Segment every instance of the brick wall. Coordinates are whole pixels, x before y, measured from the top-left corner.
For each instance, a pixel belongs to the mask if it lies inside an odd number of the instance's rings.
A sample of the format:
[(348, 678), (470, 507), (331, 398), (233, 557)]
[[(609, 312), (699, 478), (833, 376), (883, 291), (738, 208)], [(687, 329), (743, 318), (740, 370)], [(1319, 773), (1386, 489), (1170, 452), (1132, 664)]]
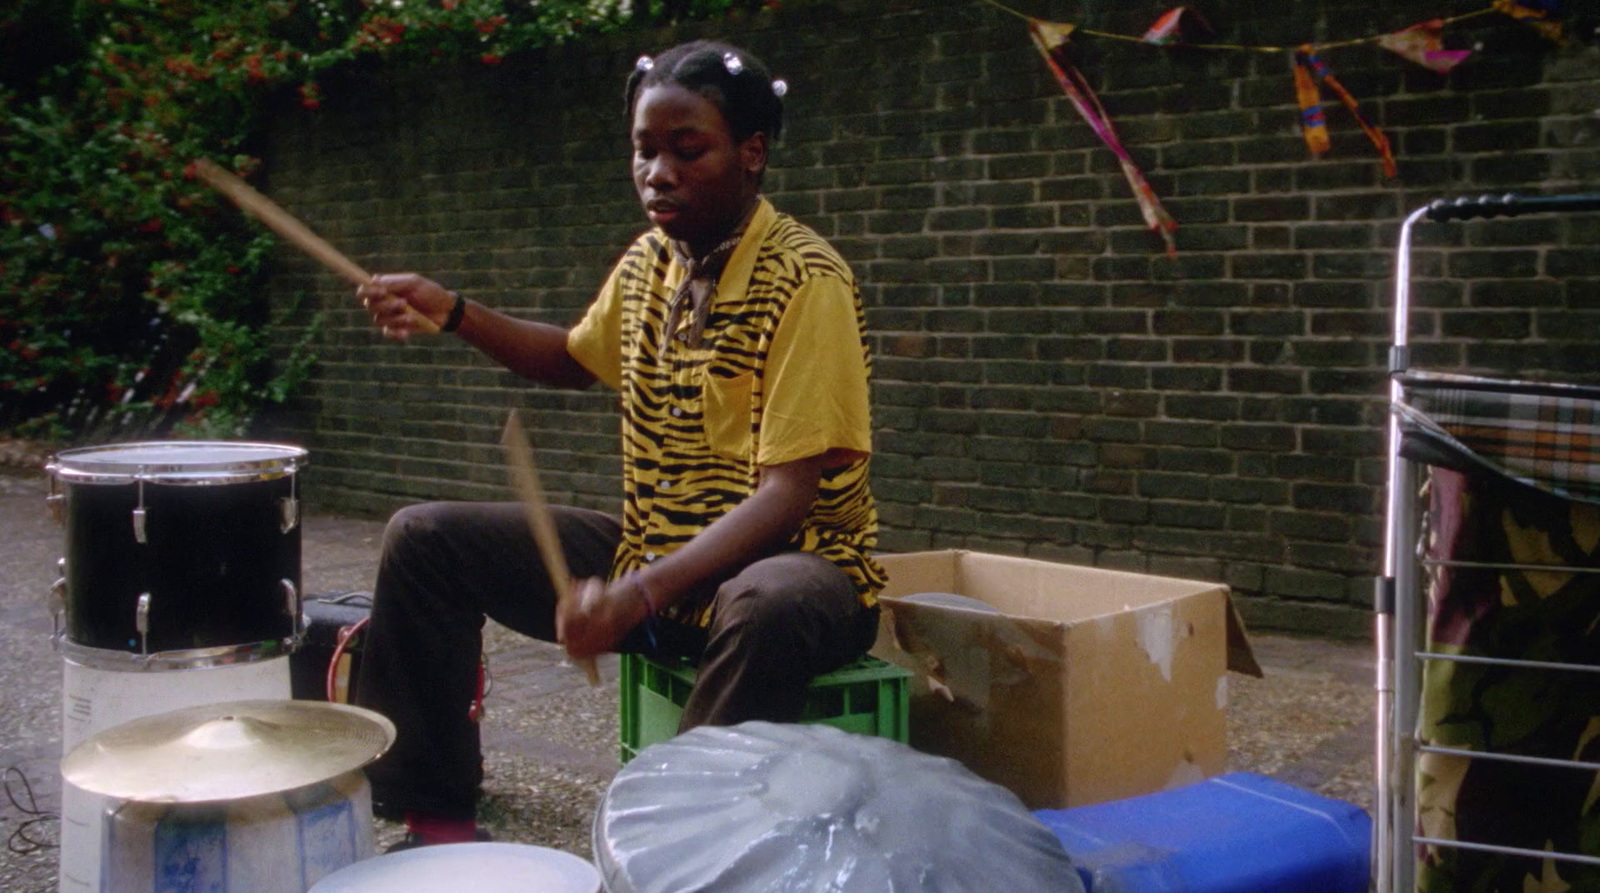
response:
[[(876, 347), (874, 480), (889, 550), (960, 547), (1228, 582), (1254, 625), (1346, 635), (1363, 631), (1381, 538), (1384, 390), (1396, 231), (1404, 212), (1436, 197), (1514, 189), (1555, 192), (1600, 187), (1600, 59), (1585, 21), (1574, 44), (1557, 50), (1498, 14), (1451, 30), (1481, 53), (1446, 77), (1366, 45), (1326, 53), (1337, 75), (1394, 141), (1402, 176), (1389, 182), (1354, 122), (1329, 96), (1333, 152), (1311, 161), (1298, 132), (1292, 80), (1284, 55), (1172, 51), (1084, 38), (1078, 57), (1128, 145), (1181, 225), (1175, 260), (1143, 226), (1116, 163), (1061, 96), (1017, 19), (973, 0), (795, 3), (747, 20), (635, 35), (505, 61), (415, 74), (359, 69), (329, 80), (324, 108), (308, 113), (285, 100), (263, 142), (271, 192), (369, 268), (424, 270), (491, 306), (553, 323), (572, 323), (642, 220), (627, 178), (621, 84), (636, 55), (694, 36), (722, 36), (754, 49), (791, 83), (789, 121), (766, 185), (776, 204), (831, 237), (860, 275)], [(273, 285), (286, 343), (320, 312), (317, 379), (268, 432), (309, 446), (308, 496), (320, 504), (379, 513), (418, 499), (505, 497), (497, 434), (508, 407), (524, 407), (550, 498), (613, 509), (618, 501), (614, 395), (528, 388), (447, 338), (401, 347), (377, 339), (343, 285), (284, 252)], [(1412, 319), (1418, 365), (1593, 381), (1600, 320), (1600, 216), (1480, 222), (1420, 232)], [(1222, 40), (1274, 45), (1365, 36), (1481, 6), (1475, 2), (1236, 1), (1203, 8)], [(1164, 5), (1092, 3), (1030, 9), (1110, 32), (1142, 32)]]

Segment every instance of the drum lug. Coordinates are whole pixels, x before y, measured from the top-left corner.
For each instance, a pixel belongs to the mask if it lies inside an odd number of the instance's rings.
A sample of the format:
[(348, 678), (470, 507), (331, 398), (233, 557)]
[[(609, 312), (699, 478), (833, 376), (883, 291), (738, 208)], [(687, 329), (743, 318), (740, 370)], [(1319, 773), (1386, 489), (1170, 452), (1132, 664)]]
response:
[(144, 500), (144, 486), (146, 469), (142, 465), (136, 477), (137, 487), (137, 504), (132, 513), (133, 528), (136, 544), (147, 544), (146, 510)]
[(280, 499), (280, 529), (282, 533), (287, 533), (293, 530), (298, 526), (300, 519), (299, 503), (297, 498), (291, 496)]
[(284, 592), (286, 600), (286, 606), (293, 619), (294, 627), (294, 639), (298, 642), (304, 630), (303, 601), (296, 586), (291, 580), (285, 578), (280, 580), (280, 585)]
[(50, 605), (53, 622), (53, 639), (58, 638), (62, 633), (64, 614), (66, 609), (67, 593), (66, 562), (65, 558), (59, 558), (57, 564), (57, 568), (60, 575), (51, 585)]
[(46, 498), (47, 509), (58, 526), (65, 526), (64, 505), (65, 494), (57, 492), (57, 475), (61, 467), (54, 460), (44, 466), (49, 478), (49, 492)]
[(138, 598), (136, 610), (135, 627), (140, 636), (141, 653), (148, 655), (149, 614), (151, 602), (151, 596), (150, 592), (143, 592)]

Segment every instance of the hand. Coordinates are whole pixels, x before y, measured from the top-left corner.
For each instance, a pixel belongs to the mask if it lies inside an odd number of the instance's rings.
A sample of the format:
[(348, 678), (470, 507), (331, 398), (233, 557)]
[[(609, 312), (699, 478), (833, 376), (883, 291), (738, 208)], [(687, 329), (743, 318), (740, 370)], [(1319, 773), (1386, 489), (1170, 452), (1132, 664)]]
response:
[(402, 342), (423, 329), (418, 326), (421, 319), (431, 322), (436, 330), (442, 326), (454, 304), (454, 297), (440, 284), (424, 277), (410, 273), (377, 275), (369, 282), (358, 287), (357, 294), (375, 324), (381, 328), (384, 336)]
[(649, 611), (634, 584), (627, 580), (607, 583), (596, 578), (589, 578), (578, 583), (571, 596), (557, 605), (557, 641), (564, 644), (569, 657), (576, 659), (590, 658), (613, 650), (632, 629), (648, 617)]

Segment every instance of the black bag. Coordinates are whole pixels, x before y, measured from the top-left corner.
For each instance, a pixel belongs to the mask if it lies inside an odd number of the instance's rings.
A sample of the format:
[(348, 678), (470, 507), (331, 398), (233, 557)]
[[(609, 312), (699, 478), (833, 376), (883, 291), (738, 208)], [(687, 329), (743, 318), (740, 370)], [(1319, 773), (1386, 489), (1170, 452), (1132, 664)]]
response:
[(348, 637), (338, 659), (340, 665), (335, 671), (335, 701), (348, 704), (355, 690), (366, 632), (365, 623), (370, 614), (372, 599), (371, 592), (357, 591), (312, 594), (306, 597), (303, 606), (305, 629), (301, 645), (290, 657), (291, 693), (294, 699), (326, 701), (328, 670), (343, 635)]

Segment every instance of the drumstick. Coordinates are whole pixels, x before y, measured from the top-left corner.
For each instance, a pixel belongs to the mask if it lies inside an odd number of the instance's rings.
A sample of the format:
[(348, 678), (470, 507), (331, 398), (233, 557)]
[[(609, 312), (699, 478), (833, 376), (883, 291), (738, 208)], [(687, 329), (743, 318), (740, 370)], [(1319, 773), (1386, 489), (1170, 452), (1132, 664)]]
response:
[[(558, 536), (550, 517), (533, 461), (531, 447), (520, 421), (519, 413), (513, 409), (508, 417), (502, 439), (513, 483), (523, 503), (532, 532), (557, 597), (558, 607), (573, 597), (570, 576)], [(591, 685), (599, 685), (600, 679), (595, 662), (591, 657), (574, 661), (586, 674)]]
[[(374, 277), (315, 233), (280, 206), (238, 177), (205, 157), (194, 161), (196, 175), (239, 207), (328, 269), (356, 286), (367, 284)], [(428, 334), (438, 334), (439, 327), (414, 308), (410, 308), (410, 325)]]

